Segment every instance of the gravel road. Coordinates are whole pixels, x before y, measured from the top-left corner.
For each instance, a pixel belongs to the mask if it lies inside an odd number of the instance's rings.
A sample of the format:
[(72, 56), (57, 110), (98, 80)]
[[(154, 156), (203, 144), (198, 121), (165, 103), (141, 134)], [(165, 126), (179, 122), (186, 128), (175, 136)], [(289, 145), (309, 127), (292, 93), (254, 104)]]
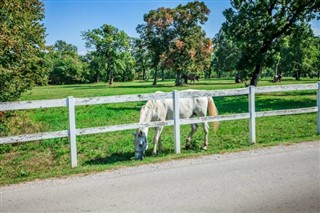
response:
[(194, 159), (180, 160), (120, 169), (84, 176), (75, 176), (64, 179), (52, 179), (36, 181), (20, 184), (0, 187), (0, 212), (149, 212), (320, 212), (320, 141), (295, 144), (288, 146), (279, 146), (235, 153), (212, 155)]

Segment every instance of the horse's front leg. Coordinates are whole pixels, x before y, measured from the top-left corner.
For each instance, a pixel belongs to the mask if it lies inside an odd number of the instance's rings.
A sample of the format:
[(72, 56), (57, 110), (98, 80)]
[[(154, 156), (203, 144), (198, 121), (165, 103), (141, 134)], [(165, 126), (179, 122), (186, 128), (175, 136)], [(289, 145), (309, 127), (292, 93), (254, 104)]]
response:
[(203, 147), (202, 148), (203, 150), (207, 150), (209, 134), (209, 126), (207, 122), (206, 122), (204, 123), (203, 124), (204, 134), (205, 134)]
[(156, 127), (155, 130), (154, 138), (153, 143), (153, 150), (152, 154), (155, 155), (156, 155), (157, 151), (157, 145), (159, 141), (163, 127)]

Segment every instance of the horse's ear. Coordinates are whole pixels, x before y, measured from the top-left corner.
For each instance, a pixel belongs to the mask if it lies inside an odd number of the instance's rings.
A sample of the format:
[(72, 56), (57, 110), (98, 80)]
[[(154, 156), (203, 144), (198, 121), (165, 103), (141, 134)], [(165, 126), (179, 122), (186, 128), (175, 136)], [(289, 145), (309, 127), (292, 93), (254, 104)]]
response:
[(142, 136), (143, 134), (142, 130), (140, 128), (139, 130), (139, 136)]

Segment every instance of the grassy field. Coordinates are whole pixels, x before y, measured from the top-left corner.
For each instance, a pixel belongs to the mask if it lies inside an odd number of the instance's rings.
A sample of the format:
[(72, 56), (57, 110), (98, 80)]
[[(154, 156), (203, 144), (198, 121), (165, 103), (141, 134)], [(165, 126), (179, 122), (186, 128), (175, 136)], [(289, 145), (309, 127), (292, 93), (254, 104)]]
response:
[[(68, 139), (55, 139), (9, 145), (0, 145), (0, 185), (14, 183), (42, 178), (57, 177), (73, 174), (83, 174), (122, 167), (189, 157), (194, 157), (209, 154), (243, 150), (272, 145), (294, 143), (303, 141), (320, 140), (316, 133), (316, 113), (302, 115), (270, 117), (257, 119), (257, 145), (248, 145), (249, 137), (248, 120), (227, 121), (221, 122), (217, 136), (210, 132), (208, 151), (204, 152), (200, 150), (203, 140), (203, 130), (199, 129), (192, 142), (193, 149), (189, 150), (182, 149), (182, 153), (178, 155), (174, 154), (173, 145), (173, 127), (164, 128), (162, 138), (164, 145), (164, 151), (153, 158), (149, 150), (144, 161), (133, 161), (133, 137), (130, 131), (122, 131), (110, 133), (81, 136), (77, 137), (78, 167), (72, 170), (70, 166), (70, 151)], [(106, 96), (127, 94), (150, 93), (157, 91), (166, 91), (192, 89), (205, 89), (209, 90), (239, 88), (244, 87), (244, 84), (234, 84), (233, 79), (215, 80), (202, 80), (198, 83), (174, 88), (174, 80), (161, 81), (156, 87), (151, 86), (151, 82), (136, 82), (116, 83), (111, 88), (104, 83), (94, 84), (72, 85), (38, 87), (23, 94), (20, 100), (34, 100), (64, 98), (68, 96), (81, 97)], [(140, 102), (120, 104), (110, 104), (76, 107), (76, 122), (77, 128), (94, 127), (119, 124), (136, 123), (139, 119), (139, 111), (144, 103)], [(68, 116), (66, 108), (54, 108), (50, 109), (43, 109), (18, 111), (19, 118), (12, 119), (9, 135), (47, 131), (68, 130)], [(257, 95), (256, 100), (257, 111), (287, 109), (316, 106), (316, 91), (305, 91), (301, 92), (285, 92)], [(248, 112), (248, 99), (246, 95), (236, 97), (224, 97), (214, 98), (220, 114)], [(316, 80), (305, 80), (297, 81), (286, 79), (280, 85), (290, 84), (316, 83)], [(182, 126), (181, 130), (182, 148), (184, 139), (189, 132), (191, 126)], [(277, 85), (266, 80), (260, 82), (258, 86)], [(152, 140), (154, 131), (150, 131), (149, 144)]]

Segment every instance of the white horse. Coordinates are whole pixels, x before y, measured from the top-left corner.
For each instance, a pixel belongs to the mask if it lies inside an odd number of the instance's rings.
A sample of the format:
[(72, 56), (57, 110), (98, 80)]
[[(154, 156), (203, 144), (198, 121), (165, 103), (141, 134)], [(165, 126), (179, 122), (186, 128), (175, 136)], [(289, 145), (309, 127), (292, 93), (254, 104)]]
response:
[[(207, 110), (210, 116), (217, 116), (218, 112), (213, 100), (212, 97), (198, 97), (194, 98), (179, 98), (179, 110), (180, 118), (189, 118), (195, 115), (202, 117), (207, 115)], [(140, 123), (144, 122), (157, 121), (173, 120), (173, 99), (162, 99), (160, 100), (150, 100), (141, 108), (140, 113)], [(134, 143), (135, 151), (135, 158), (142, 160), (144, 153), (148, 147), (147, 136), (148, 138), (148, 128), (139, 128), (136, 133), (133, 133), (135, 139)], [(164, 127), (156, 127), (153, 142), (153, 149), (152, 154), (156, 156), (157, 150), (157, 144), (159, 147), (159, 151), (162, 152), (161, 133)], [(186, 148), (190, 148), (190, 142), (194, 133), (198, 130), (198, 124), (192, 124), (190, 133), (186, 139)], [(202, 149), (206, 150), (208, 145), (208, 140), (209, 126), (207, 122), (203, 123), (204, 134), (205, 132), (204, 143)], [(214, 131), (216, 132), (218, 128), (218, 122), (213, 122)]]

